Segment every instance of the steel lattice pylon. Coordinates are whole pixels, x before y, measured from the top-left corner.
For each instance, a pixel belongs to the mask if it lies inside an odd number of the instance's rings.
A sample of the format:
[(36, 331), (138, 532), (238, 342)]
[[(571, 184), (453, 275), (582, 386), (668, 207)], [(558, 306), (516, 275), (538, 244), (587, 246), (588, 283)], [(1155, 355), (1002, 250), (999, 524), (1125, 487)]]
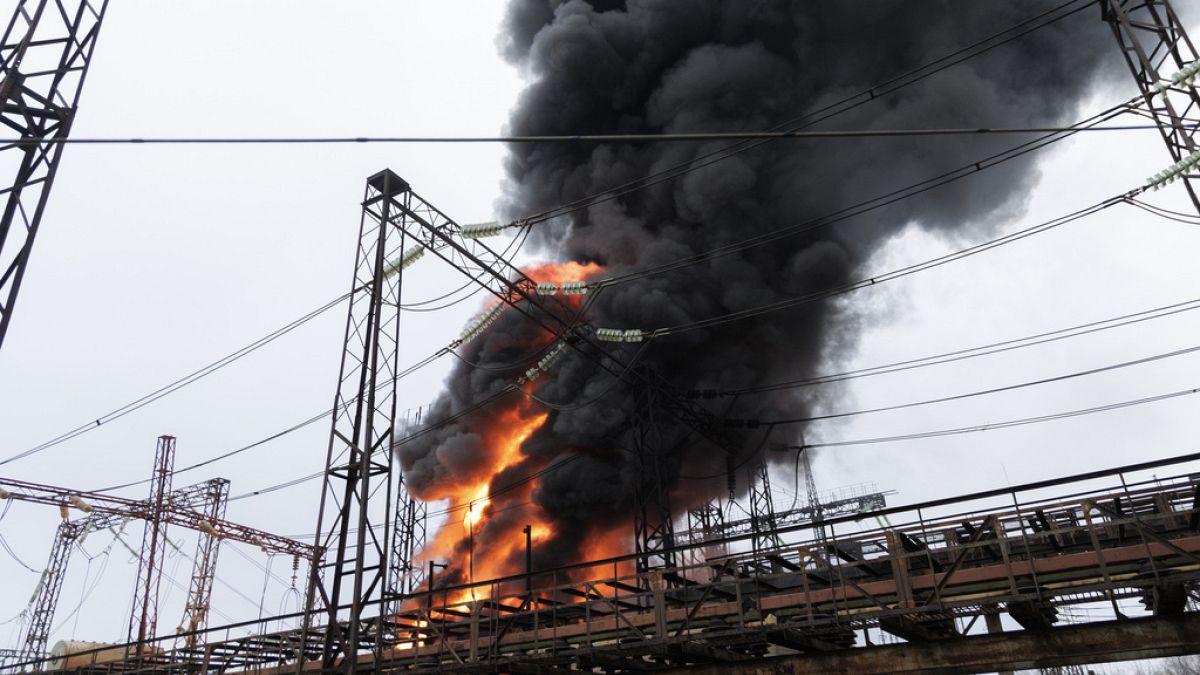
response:
[[(416, 562), (416, 554), (424, 548), (427, 542), (427, 524), (428, 508), (426, 503), (411, 496), (406, 490), (404, 480), (401, 476), (396, 479), (398, 488), (394, 517), (394, 532), (392, 542), (392, 563), (387, 591), (395, 600), (397, 610), (403, 597), (420, 591), (425, 581), (425, 567)], [(413, 428), (420, 425), (423, 415), (422, 409), (418, 408), (405, 416), (404, 425), (400, 431), (406, 434)]]
[(108, 0), (19, 0), (0, 43), (0, 123), (18, 135), (20, 142), (0, 145), (0, 173), (6, 181), (2, 193), (5, 203), (0, 219), (0, 346), (4, 341), (16, 299), (64, 147), (61, 141), (67, 138), (77, 110), (80, 94)]
[[(404, 247), (405, 231), (392, 223), (394, 201), (410, 199), (409, 185), (389, 171), (368, 178), (360, 223), (360, 234), (332, 425), (317, 531), (323, 561), (314, 567), (306, 609), (306, 624), (323, 615), (326, 622), (321, 668), (332, 671), (342, 656), (341, 671), (353, 672), (356, 653), (365, 648), (379, 655), (385, 647), (385, 628), (362, 626), (361, 608), (386, 596), (391, 575), (390, 521), (393, 507), (392, 451), (397, 429), (396, 383), (398, 374), (400, 301), (403, 276), (399, 265), (388, 266), (388, 260), (399, 260)], [(345, 616), (337, 608), (348, 606)]]
[(748, 470), (749, 497), (753, 551), (761, 551), (779, 547), (782, 543), (776, 531), (776, 516), (770, 482), (768, 464), (765, 459)]
[(657, 419), (660, 414), (657, 391), (649, 387), (640, 387), (636, 390), (630, 421), (632, 448), (636, 464), (634, 530), (638, 572), (645, 572), (651, 569), (672, 568), (676, 567), (673, 519), (669, 491), (666, 440)]
[(128, 631), (128, 641), (137, 643), (137, 651), (141, 653), (144, 642), (157, 635), (158, 597), (165, 554), (167, 524), (162, 515), (170, 497), (176, 441), (172, 436), (165, 435), (158, 438), (148, 506), (149, 513), (146, 519), (133, 602)]
[[(1200, 114), (1200, 92), (1190, 78), (1172, 81), (1172, 76), (1199, 60), (1200, 56), (1168, 0), (1102, 0), (1103, 18), (1111, 26), (1126, 61), (1144, 97), (1148, 110), (1159, 128), (1172, 158), (1179, 162), (1198, 149), (1195, 126), (1189, 126), (1185, 121)], [(1200, 170), (1194, 167), (1183, 172), (1180, 176), (1196, 208), (1200, 213)]]

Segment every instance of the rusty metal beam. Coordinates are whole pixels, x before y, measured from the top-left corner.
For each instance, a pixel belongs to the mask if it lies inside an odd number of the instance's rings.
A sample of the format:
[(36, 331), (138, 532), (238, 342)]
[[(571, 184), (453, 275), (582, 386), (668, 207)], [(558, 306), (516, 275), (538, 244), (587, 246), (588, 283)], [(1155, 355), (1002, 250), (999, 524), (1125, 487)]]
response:
[[(729, 663), (688, 667), (687, 675), (804, 675), (836, 672), (872, 675), (890, 673), (927, 673), (941, 675), (995, 671), (1003, 669), (1032, 669), (1084, 664), (1180, 656), (1200, 653), (1200, 613), (1179, 617), (1138, 619), (1072, 626), (1037, 632), (1022, 631), (964, 637), (953, 640), (928, 643), (892, 645), (762, 659), (747, 663)], [(662, 673), (683, 673), (683, 669), (671, 669)]]

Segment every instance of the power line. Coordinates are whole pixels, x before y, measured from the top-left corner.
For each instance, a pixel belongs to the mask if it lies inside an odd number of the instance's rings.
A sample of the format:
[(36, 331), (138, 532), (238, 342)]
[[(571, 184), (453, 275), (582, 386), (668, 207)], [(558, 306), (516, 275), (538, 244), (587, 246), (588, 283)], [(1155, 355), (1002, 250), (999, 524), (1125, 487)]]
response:
[(1200, 351), (1200, 345), (1155, 355), (1055, 376), (1009, 385), (931, 399), (861, 410), (822, 414), (788, 420), (787, 424), (839, 419), (883, 412), (887, 412), (955, 401), (1023, 389), (1041, 385), (1060, 382), (1101, 373), (1112, 371), (1186, 355)]
[(241, 348), (154, 391), (117, 408), (110, 412), (58, 436), (0, 461), (0, 466), (28, 457), (65, 442), (138, 410), (206, 376), (218, 371), (280, 338), (337, 306), (349, 297), (348, 293), (317, 308)]
[(690, 392), (693, 397), (715, 397), (738, 396), (812, 386), (884, 374), (888, 374), (1005, 352), (1081, 336), (1200, 309), (1200, 298), (1115, 317), (1009, 340), (876, 366), (740, 389), (700, 391)]
[[(818, 140), (860, 138), (889, 138), (1002, 135), (1059, 133), (1072, 131), (1072, 127), (1050, 126), (1025, 126), (1021, 127), (974, 127), (895, 129), (856, 129), (813, 131), (707, 132), (683, 133), (528, 135), (506, 136), (397, 136), (351, 137), (162, 137), (136, 138), (100, 137), (85, 138), (71, 137), (49, 140), (11, 139), (4, 141), (9, 146), (56, 144), (86, 145), (257, 145), (312, 144), (538, 144), (704, 142), (719, 140)], [(1091, 132), (1152, 131), (1160, 128), (1153, 124), (1129, 124), (1086, 128)]]
[[(1153, 396), (1038, 416), (970, 426), (890, 436), (806, 444), (805, 448), (821, 448), (842, 447), (924, 439), (1009, 428), (1052, 421), (1105, 412), (1178, 398), (1200, 393), (1200, 388), (1193, 388), (1166, 393)], [(779, 426), (806, 422), (806, 418), (797, 418), (762, 422), (766, 426)]]
[(1030, 237), (1094, 214), (1124, 202), (1126, 198), (1140, 192), (1139, 188), (1118, 196), (1110, 198), (1060, 217), (1031, 226), (1003, 236), (950, 253), (871, 277), (840, 286), (739, 311), (664, 328), (649, 330), (649, 337), (657, 337), (715, 326), (761, 315), (874, 286), (886, 282), (938, 267)]

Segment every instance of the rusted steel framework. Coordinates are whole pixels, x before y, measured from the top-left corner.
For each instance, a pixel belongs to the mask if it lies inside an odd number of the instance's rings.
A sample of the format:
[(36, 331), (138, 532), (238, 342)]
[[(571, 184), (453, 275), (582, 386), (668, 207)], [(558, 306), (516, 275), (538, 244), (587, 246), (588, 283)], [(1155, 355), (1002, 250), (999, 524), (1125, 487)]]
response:
[[(68, 569), (72, 552), (92, 532), (122, 526), (129, 520), (138, 517), (132, 513), (123, 514), (110, 512), (94, 511), (84, 516), (70, 521), (63, 521), (57, 529), (48, 560), (30, 605), (29, 625), (25, 633), (20, 654), (21, 661), (28, 661), (45, 656), (52, 623), (59, 601), (62, 584)], [(208, 509), (209, 500), (218, 492), (227, 494), (228, 480), (217, 478), (198, 485), (182, 488), (171, 493), (170, 502), (175, 509)], [(141, 513), (150, 513), (149, 505), (141, 501)], [(208, 595), (201, 601), (207, 607)], [(206, 590), (211, 593), (211, 583)], [(215, 550), (212, 558), (215, 564)]]
[(750, 524), (753, 535), (752, 543), (754, 550), (768, 550), (776, 547), (781, 543), (776, 532), (777, 528), (776, 515), (770, 480), (768, 463), (764, 460), (755, 464), (748, 472), (750, 515)]
[[(810, 525), (779, 528), (784, 545), (769, 551), (748, 551), (751, 534), (724, 540), (735, 552), (671, 570), (637, 571), (635, 555), (544, 571), (531, 592), (524, 575), (435, 590), (407, 602), (404, 611), (363, 623), (397, 639), (383, 654), (360, 654), (354, 666), (362, 672), (551, 672), (574, 669), (625, 672), (672, 669), (701, 664), (731, 668), (771, 656), (831, 663), (862, 649), (897, 650), (859, 640), (865, 630), (884, 632), (918, 647), (894, 656), (916, 663), (936, 645), (976, 638), (979, 617), (1001, 614), (1010, 625), (1006, 638), (1050, 645), (1068, 643), (1072, 623), (1128, 621), (1135, 636), (1160, 623), (1167, 632), (1198, 623), (1198, 615), (1186, 610), (1200, 580), (1200, 473), (1164, 475), (1163, 466), (1181, 466), (1179, 458), (879, 511), (895, 526), (877, 526), (873, 516), (826, 517), (824, 538)], [(295, 672), (297, 653), (320, 653), (326, 627), (276, 632), (254, 630), (301, 614), (213, 629), (205, 650), (146, 650), (142, 657), (101, 663), (103, 651), (92, 652), (95, 663), (76, 672), (172, 673), (228, 671)], [(1141, 657), (1148, 648), (1134, 640), (1091, 651), (1076, 648), (1043, 661), (1057, 665)], [(1109, 613), (1070, 615), (1072, 607), (1102, 608), (1113, 599), (1143, 603), (1145, 617), (1134, 620)], [(1176, 653), (1200, 651), (1195, 639), (1169, 647)], [(663, 581), (667, 573), (689, 580), (673, 588)]]
[(0, 218), (0, 346), (4, 340), (31, 251), (43, 215), (64, 147), (60, 141), (67, 138), (77, 111), (80, 94), (107, 5), (107, 0), (18, 0), (0, 42), (0, 122), (20, 139), (0, 146), (0, 194), (5, 202)]
[[(1200, 56), (1168, 0), (1102, 0), (1103, 18), (1111, 27), (1126, 61), (1144, 97), (1148, 111), (1160, 130), (1169, 152), (1175, 162), (1180, 162), (1199, 149), (1196, 138), (1197, 128), (1193, 121), (1200, 111), (1200, 92), (1195, 85), (1195, 78), (1174, 78), (1176, 74), (1200, 60)], [(1195, 207), (1200, 211), (1200, 164), (1185, 169), (1180, 177)]]
[[(93, 512), (116, 515), (123, 518), (145, 520), (151, 516), (151, 507), (146, 500), (134, 500), (103, 493), (78, 490), (4, 478), (0, 478), (0, 490), (4, 491), (2, 498), (43, 504), (63, 508), (83, 503)], [(220, 538), (251, 544), (269, 552), (278, 553), (311, 561), (315, 552), (312, 545), (225, 520), (212, 519), (173, 500), (167, 500), (161, 514), (162, 520), (167, 524), (199, 532), (215, 532)]]
[(149, 516), (145, 519), (144, 531), (128, 632), (129, 641), (140, 645), (148, 639), (157, 636), (158, 597), (167, 537), (166, 533), (168, 524), (163, 518), (171, 489), (176, 443), (176, 438), (164, 434), (158, 440), (148, 502)]
[[(196, 552), (193, 561), (193, 569), (182, 621), (176, 631), (184, 642), (194, 647), (202, 633), (198, 632), (207, 625), (220, 544), (220, 539), (215, 530), (198, 532)], [(213, 479), (203, 485), (202, 500), (199, 511), (210, 521), (224, 520), (229, 492), (229, 481), (225, 479)]]

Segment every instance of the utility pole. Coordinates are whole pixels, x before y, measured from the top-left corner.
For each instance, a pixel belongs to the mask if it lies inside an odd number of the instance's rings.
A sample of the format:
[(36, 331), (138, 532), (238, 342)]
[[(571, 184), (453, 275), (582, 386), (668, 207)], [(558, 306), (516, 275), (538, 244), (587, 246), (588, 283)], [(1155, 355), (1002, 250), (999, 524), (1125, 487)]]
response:
[(78, 104), (108, 0), (18, 0), (0, 42), (0, 122), (20, 140), (0, 147), (0, 177), (4, 205), (0, 217), (0, 345), (3, 344), (32, 248), (58, 168), (62, 153), (78, 108)]
[(1200, 56), (1168, 0), (1101, 0), (1102, 16), (1112, 29), (1125, 59), (1145, 100), (1149, 113), (1158, 127), (1169, 152), (1176, 164), (1147, 181), (1155, 188), (1167, 182), (1182, 180), (1194, 206), (1200, 211), (1200, 157), (1197, 153), (1196, 126), (1185, 121), (1200, 115), (1200, 93), (1195, 85), (1200, 69)]

